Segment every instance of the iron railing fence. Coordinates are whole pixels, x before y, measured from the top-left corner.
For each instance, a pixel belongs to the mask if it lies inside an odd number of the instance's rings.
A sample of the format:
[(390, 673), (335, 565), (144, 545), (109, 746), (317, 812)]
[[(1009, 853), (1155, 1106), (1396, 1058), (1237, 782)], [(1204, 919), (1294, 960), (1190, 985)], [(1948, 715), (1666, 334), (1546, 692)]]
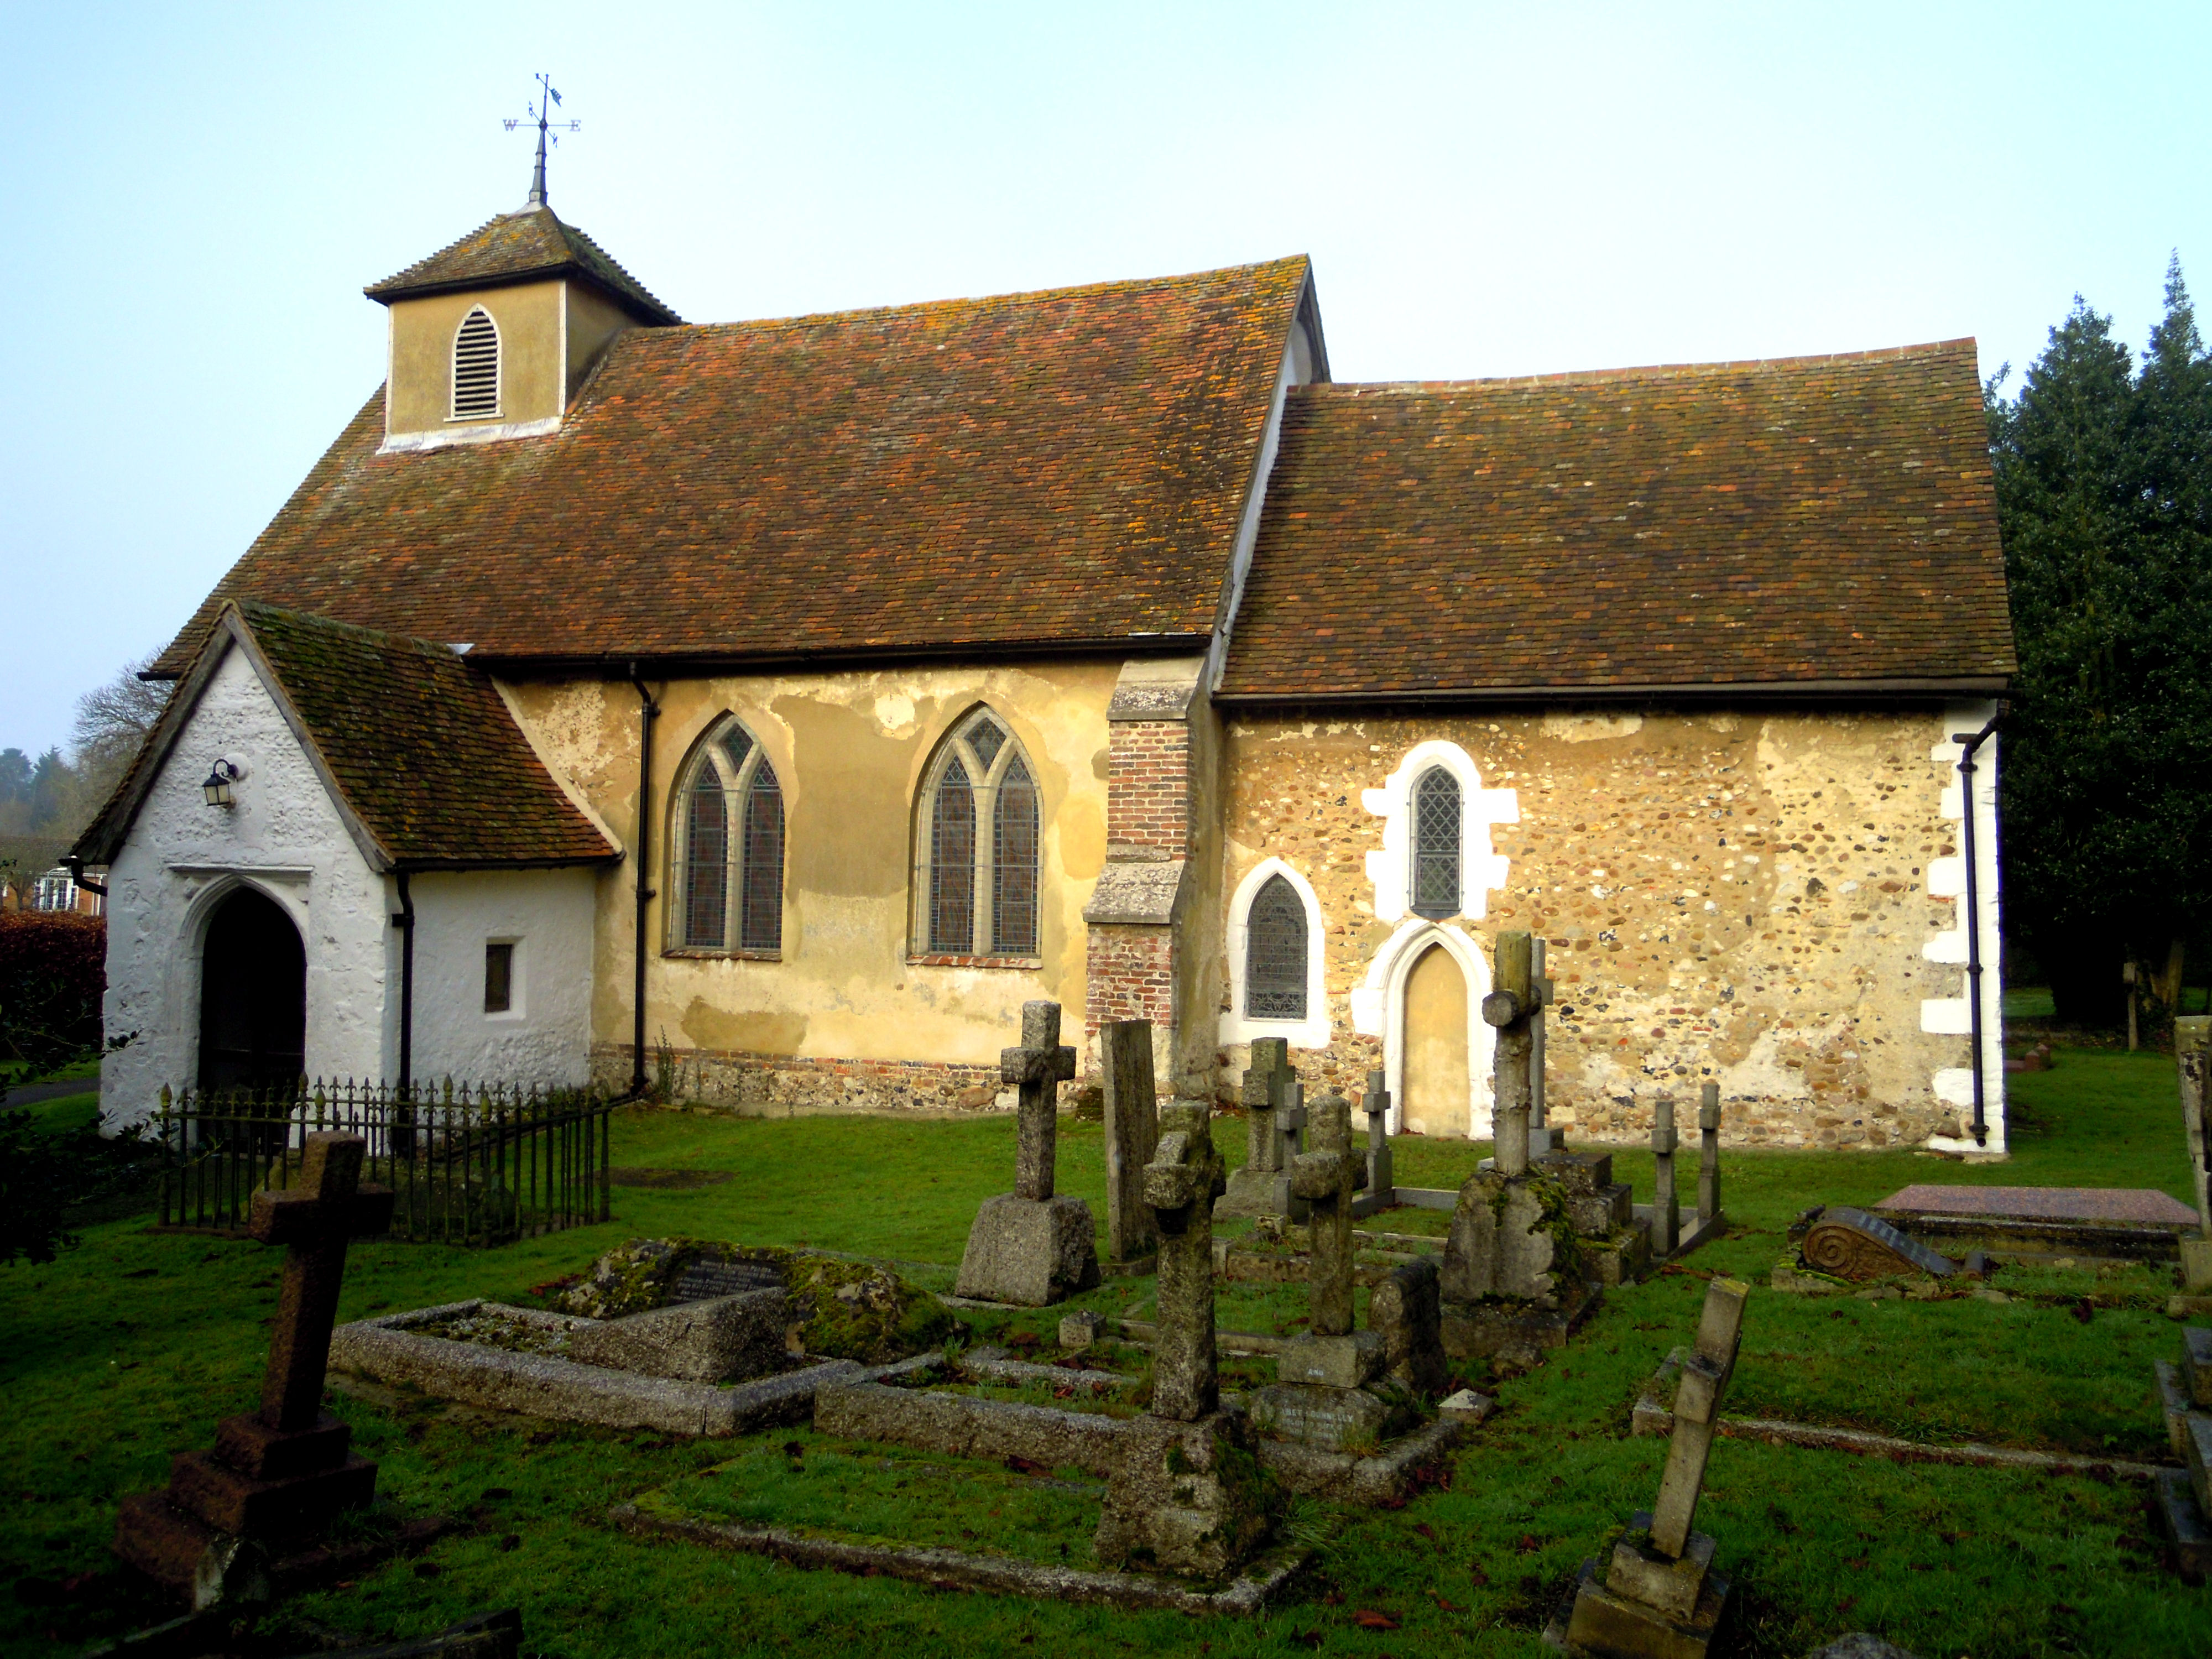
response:
[(595, 1091), (445, 1083), (404, 1089), (377, 1081), (302, 1081), (287, 1089), (173, 1093), (165, 1086), (156, 1121), (166, 1156), (161, 1200), (161, 1226), (230, 1233), (246, 1230), (254, 1192), (289, 1188), (296, 1178), (306, 1134), (327, 1130), (357, 1133), (368, 1142), (362, 1180), (392, 1186), (395, 1201), (391, 1237), (484, 1247), (609, 1218), (609, 1120), (614, 1102)]

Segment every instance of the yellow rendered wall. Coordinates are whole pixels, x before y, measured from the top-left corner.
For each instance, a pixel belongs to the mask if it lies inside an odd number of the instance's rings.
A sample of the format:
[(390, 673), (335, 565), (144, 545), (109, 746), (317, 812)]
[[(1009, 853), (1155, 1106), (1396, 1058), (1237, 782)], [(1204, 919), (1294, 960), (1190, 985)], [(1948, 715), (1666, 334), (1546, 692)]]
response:
[[(565, 404), (562, 351), (562, 283), (557, 280), (395, 301), (389, 308), (390, 363), (387, 397), (388, 435), (458, 431), (474, 425), (520, 423), (559, 416)], [(490, 314), (501, 334), (501, 411), (492, 421), (451, 420), (453, 346), (457, 331), (468, 313), (479, 304)]]
[[(1104, 860), (1109, 737), (1106, 714), (1119, 664), (1105, 662), (690, 679), (653, 688), (664, 710), (654, 732), (652, 829), (654, 898), (648, 916), (648, 1046), (670, 1045), (688, 1090), (763, 1106), (985, 1105), (995, 1096), (999, 1051), (1018, 1042), (1021, 1003), (1042, 997), (1065, 1006), (1064, 1040), (1081, 1042), (1086, 938), (1080, 914)], [(1040, 959), (1037, 968), (929, 965), (908, 961), (914, 792), (940, 738), (980, 702), (1000, 714), (1027, 752), (1040, 790)], [(726, 712), (738, 715), (764, 748), (781, 785), (787, 817), (782, 958), (774, 962), (668, 953), (666, 907), (679, 887), (667, 868), (673, 786), (696, 744)], [(635, 847), (640, 721), (637, 694), (623, 682), (572, 681), (504, 688), (535, 745), (624, 848)], [(628, 865), (601, 886), (592, 1024), (604, 1071), (627, 1070), (632, 1030), (634, 869)], [(879, 1066), (842, 1074), (841, 1063), (920, 1063), (904, 1080)]]

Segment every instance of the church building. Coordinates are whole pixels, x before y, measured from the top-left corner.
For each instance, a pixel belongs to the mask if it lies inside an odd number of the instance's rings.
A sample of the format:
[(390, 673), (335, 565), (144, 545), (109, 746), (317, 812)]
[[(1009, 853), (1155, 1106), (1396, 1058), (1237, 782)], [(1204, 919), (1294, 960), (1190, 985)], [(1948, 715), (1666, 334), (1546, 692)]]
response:
[(1732, 1143), (2002, 1151), (1994, 715), (2014, 663), (1973, 343), (1505, 380), (1351, 386), (1332, 380), (1312, 268), (1299, 257), (1189, 275), (763, 321), (688, 325), (539, 196), (366, 291), (389, 316), (389, 375), (155, 664), (176, 695), (76, 857), (108, 868), (108, 1031), (137, 1034), (102, 1073), (108, 1121), (144, 1118), (161, 1091), (322, 1077), (641, 1085), (667, 1073), (687, 1096), (748, 1112), (990, 1109), (1024, 1000), (1057, 1000), (1091, 1042), (1103, 1020), (1151, 1018), (1163, 1091), (1230, 1098), (1254, 1037), (1283, 1036), (1301, 1073), (1355, 1095), (1383, 1067), (1398, 1130), (1486, 1137), (1491, 1033), (1478, 1012), (1498, 929), (1533, 929), (1547, 942), (1551, 1120), (1590, 1141), (1642, 1134), (1658, 1095), (1719, 1081)]

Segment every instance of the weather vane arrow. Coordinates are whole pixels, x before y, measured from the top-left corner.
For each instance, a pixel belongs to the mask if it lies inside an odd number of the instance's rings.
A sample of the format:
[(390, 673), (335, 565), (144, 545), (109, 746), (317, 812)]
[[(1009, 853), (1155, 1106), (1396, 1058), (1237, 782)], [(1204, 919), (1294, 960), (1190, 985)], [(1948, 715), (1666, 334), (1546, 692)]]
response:
[(562, 96), (552, 85), (547, 74), (536, 75), (542, 93), (526, 118), (506, 118), (502, 125), (508, 132), (531, 124), (538, 129), (538, 146), (532, 185), (526, 208), (547, 206), (546, 167), (549, 143), (556, 147), (560, 131), (580, 132), (580, 120), (554, 122), (550, 119), (551, 108), (562, 105)]

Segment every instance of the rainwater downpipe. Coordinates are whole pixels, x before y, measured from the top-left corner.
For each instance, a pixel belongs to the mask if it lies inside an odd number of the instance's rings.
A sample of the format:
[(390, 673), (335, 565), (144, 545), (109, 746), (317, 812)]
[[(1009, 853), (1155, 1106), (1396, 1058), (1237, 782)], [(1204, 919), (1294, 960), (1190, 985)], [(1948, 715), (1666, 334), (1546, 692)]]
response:
[(1984, 1026), (1981, 981), (1984, 968), (1980, 955), (1974, 787), (1974, 756), (1979, 746), (1996, 732), (2004, 715), (2001, 709), (1978, 733), (1954, 733), (1951, 740), (1963, 746), (1958, 766), (1962, 788), (1963, 851), (1966, 868), (1965, 919), (1967, 938), (1967, 984), (1970, 1018), (1973, 1114), (1972, 1133), (1978, 1146), (1986, 1146), (1987, 1134), (1984, 1068)]
[(633, 1066), (631, 1092), (642, 1097), (646, 1089), (646, 1003), (648, 904), (655, 895), (649, 884), (651, 866), (649, 832), (652, 810), (650, 790), (654, 723), (660, 711), (632, 663), (627, 676), (641, 701), (641, 756), (636, 826), (635, 831), (635, 881)]
[(105, 897), (108, 891), (107, 886), (103, 883), (92, 880), (84, 874), (85, 861), (82, 857), (70, 856), (62, 861), (70, 872), (74, 884), (80, 889)]
[(410, 872), (403, 868), (395, 872), (400, 910), (392, 918), (392, 925), (402, 932), (402, 949), (398, 1051), (398, 1085), (403, 1099), (411, 1097), (411, 1062), (416, 920), (410, 884)]

